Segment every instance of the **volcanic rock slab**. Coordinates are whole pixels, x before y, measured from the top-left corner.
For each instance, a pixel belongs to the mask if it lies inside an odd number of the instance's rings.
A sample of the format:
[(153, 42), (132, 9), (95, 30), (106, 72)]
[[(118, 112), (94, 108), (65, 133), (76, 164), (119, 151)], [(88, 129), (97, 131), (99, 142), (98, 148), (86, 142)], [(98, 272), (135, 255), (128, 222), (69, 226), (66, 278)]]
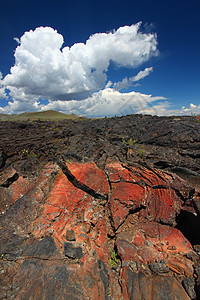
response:
[[(80, 162), (64, 161), (59, 159), (55, 162), (50, 162), (39, 172), (37, 177), (25, 178), (12, 167), (5, 170), (2, 178), (0, 200), (1, 205), (0, 228), (0, 299), (194, 299), (199, 296), (198, 291), (200, 281), (198, 244), (200, 244), (198, 233), (188, 230), (184, 231), (184, 225), (180, 222), (186, 215), (195, 227), (199, 226), (200, 191), (172, 173), (155, 169), (139, 164), (124, 164), (117, 161), (109, 161), (103, 169), (98, 168), (94, 162)], [(15, 180), (11, 179), (16, 172)], [(10, 179), (9, 184), (5, 184)]]

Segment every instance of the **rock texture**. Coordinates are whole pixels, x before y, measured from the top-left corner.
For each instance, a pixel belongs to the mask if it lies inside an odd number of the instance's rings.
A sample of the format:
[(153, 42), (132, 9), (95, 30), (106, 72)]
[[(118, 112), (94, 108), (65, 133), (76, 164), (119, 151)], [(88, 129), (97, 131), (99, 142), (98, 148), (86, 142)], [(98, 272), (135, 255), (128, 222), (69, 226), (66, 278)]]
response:
[[(163, 145), (152, 145), (147, 143), (160, 143), (159, 138), (149, 137), (148, 132), (143, 132), (143, 136), (137, 136), (140, 141), (134, 142), (130, 140), (131, 136), (125, 136), (123, 140), (117, 141), (117, 127), (122, 134), (115, 120), (93, 120), (100, 126), (96, 130), (96, 145), (90, 141), (81, 144), (82, 131), (75, 133), (77, 147), (70, 139), (67, 150), (63, 145), (70, 137), (55, 141), (51, 137), (52, 132), (48, 132), (49, 144), (44, 137), (39, 156), (36, 150), (41, 142), (40, 137), (37, 145), (35, 136), (30, 149), (20, 137), (21, 143), (8, 147), (9, 140), (2, 144), (2, 159), (0, 183), (0, 299), (154, 299), (198, 299), (200, 295), (200, 232), (200, 219), (199, 160), (198, 156), (199, 132), (193, 129), (200, 125), (194, 122), (186, 127), (194, 133), (192, 143), (186, 132), (185, 142), (181, 144), (182, 125), (190, 121), (186, 118), (181, 125), (172, 119), (168, 120), (169, 127), (162, 126), (167, 132), (172, 124), (181, 132), (177, 138), (171, 133), (171, 142), (163, 137)], [(114, 121), (111, 136), (104, 138), (105, 145), (99, 148), (102, 137), (101, 127)], [(161, 126), (165, 119), (151, 118), (150, 127)], [(25, 130), (35, 124), (26, 123), (20, 128)], [(142, 117), (136, 116), (127, 118), (136, 122)], [(42, 131), (50, 122), (42, 122), (40, 126)], [(88, 120), (80, 122), (77, 127), (83, 128)], [(172, 172), (172, 168), (178, 169), (181, 177)], [(57, 126), (64, 131), (63, 122), (59, 122)], [(149, 117), (148, 116), (140, 129), (142, 131)], [(186, 154), (178, 156), (178, 151)], [(142, 139), (148, 141), (141, 145)], [(19, 140), (19, 135), (14, 137)], [(71, 130), (70, 124), (67, 130)], [(169, 143), (173, 144), (170, 149)], [(125, 129), (128, 124), (126, 120)], [(172, 146), (175, 151), (173, 155)]]
[(195, 203), (200, 201), (199, 191), (192, 188), (184, 181), (171, 173), (150, 168), (135, 164), (124, 164), (117, 162), (111, 162), (107, 164), (104, 171), (98, 168), (94, 162), (65, 162), (60, 160), (55, 163), (48, 163), (42, 170), (37, 179), (33, 179), (28, 182), (19, 175), (18, 179), (8, 187), (1, 187), (10, 202), (2, 212), (0, 233), (1, 241), (1, 298), (20, 299), (160, 299), (165, 295), (170, 299), (184, 299), (195, 298), (194, 277), (198, 282), (199, 278), (195, 271), (195, 266), (199, 266), (199, 256), (195, 252), (190, 242), (177, 228), (177, 217), (181, 212), (190, 210), (189, 214), (196, 216), (199, 212)]
[[(200, 175), (200, 154), (199, 150), (200, 132), (200, 125), (195, 116), (187, 117), (164, 117), (137, 115), (132, 115), (128, 116), (100, 119), (92, 119), (75, 121), (71, 120), (67, 120), (59, 122), (48, 121), (22, 122), (0, 122), (0, 165), (1, 163), (1, 148), (6, 155), (7, 163), (11, 163), (29, 158), (29, 161), (23, 167), (24, 171), (28, 172), (35, 171), (35, 166), (39, 161), (46, 162), (53, 157), (64, 153), (69, 155), (73, 154), (82, 157), (86, 157), (96, 162), (99, 166), (103, 166), (108, 158), (112, 157), (116, 157), (122, 161), (126, 161), (128, 157), (132, 160), (141, 160), (145, 157), (145, 162), (160, 169), (167, 169), (176, 173), (180, 176), (189, 177), (191, 181), (196, 182), (200, 185), (199, 173)], [(123, 143), (123, 137), (127, 143), (130, 139), (138, 141), (134, 145)]]

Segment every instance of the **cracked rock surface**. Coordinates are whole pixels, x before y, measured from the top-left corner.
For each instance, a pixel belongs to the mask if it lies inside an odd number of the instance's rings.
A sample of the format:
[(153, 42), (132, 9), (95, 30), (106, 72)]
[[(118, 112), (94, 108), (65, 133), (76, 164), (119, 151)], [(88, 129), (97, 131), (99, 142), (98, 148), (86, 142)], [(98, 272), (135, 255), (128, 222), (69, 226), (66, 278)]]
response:
[[(2, 154), (0, 185), (0, 299), (153, 299), (198, 299), (200, 295), (200, 229), (199, 150), (199, 124), (192, 121), (192, 117), (178, 120), (164, 118), (135, 116), (91, 121), (73, 122), (67, 125), (64, 121), (54, 125), (60, 130), (44, 131), (52, 126), (52, 122), (25, 123), (23, 127), (13, 122), (8, 123), (26, 132), (26, 138), (33, 127), (37, 128), (29, 139), (27, 146), (22, 135), (15, 135), (16, 142), (12, 147), (9, 140), (0, 143)], [(131, 144), (130, 140), (133, 136), (138, 139), (137, 143)], [(40, 134), (38, 123), (42, 128)], [(84, 135), (87, 128), (88, 136)]]
[[(94, 162), (50, 162), (43, 168), (38, 177), (27, 184), (26, 180), (19, 177), (15, 184), (20, 183), (16, 188), (11, 185), (6, 189), (23, 194), (19, 199), (13, 198), (12, 202), (7, 210), (1, 217), (0, 237), (1, 245), (1, 259), (0, 263), (1, 273), (1, 283), (0, 292), (1, 298), (20, 299), (73, 299), (162, 299), (164, 289), (168, 299), (189, 299), (195, 295), (194, 287), (199, 277), (194, 277), (195, 271), (194, 264), (198, 265), (199, 258), (190, 242), (177, 227), (177, 216), (182, 211), (188, 212), (188, 207), (193, 213), (200, 214), (193, 200), (199, 201), (199, 193), (196, 189), (191, 198), (192, 187), (179, 177), (168, 172), (154, 169), (135, 164), (125, 164), (118, 162), (111, 162), (107, 164), (104, 171), (97, 167)], [(116, 260), (111, 256), (113, 250), (116, 254)]]

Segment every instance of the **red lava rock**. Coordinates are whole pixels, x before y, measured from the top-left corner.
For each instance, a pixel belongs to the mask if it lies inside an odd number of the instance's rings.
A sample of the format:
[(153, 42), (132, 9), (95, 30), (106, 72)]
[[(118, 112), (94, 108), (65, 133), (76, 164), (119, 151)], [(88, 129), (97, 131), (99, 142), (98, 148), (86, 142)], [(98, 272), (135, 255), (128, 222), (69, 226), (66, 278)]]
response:
[[(3, 193), (0, 197), (7, 194), (12, 204), (0, 218), (0, 271), (4, 276), (1, 280), (2, 284), (0, 290), (2, 297), (21, 299), (123, 299), (162, 299), (165, 295), (170, 299), (190, 299), (189, 294), (194, 295), (193, 289), (195, 282), (191, 280), (185, 280), (185, 290), (181, 283), (185, 278), (193, 278), (194, 270), (198, 256), (194, 251), (191, 244), (176, 226), (176, 220), (191, 193), (189, 186), (175, 175), (140, 165), (125, 165), (118, 162), (107, 163), (104, 171), (98, 168), (94, 162), (81, 163), (75, 162), (68, 162), (64, 164), (58, 160), (58, 163), (48, 163), (40, 173), (38, 177), (28, 180), (21, 176), (7, 188), (1, 187)], [(192, 199), (186, 205), (198, 213)], [(15, 171), (10, 170), (9, 177)]]
[[(0, 178), (0, 213), (5, 213), (5, 211), (9, 209), (10, 205), (12, 205), (18, 199), (24, 195), (30, 190), (34, 187), (34, 183), (29, 179), (19, 175), (18, 174), (15, 169), (11, 167), (11, 168), (7, 169)], [(8, 183), (8, 186), (3, 187)]]
[(186, 299), (184, 300), (191, 299), (184, 290), (179, 282), (174, 278), (167, 276), (159, 275), (161, 276), (149, 276), (142, 272), (135, 273), (131, 269), (127, 267), (123, 269), (122, 276), (122, 281), (123, 299), (145, 299), (149, 300), (154, 299), (164, 299), (162, 298), (171, 299)]
[(128, 168), (118, 163), (108, 165), (107, 171), (109, 175), (111, 184), (111, 206), (115, 227), (116, 228), (122, 223), (123, 223), (130, 210), (133, 210), (141, 208), (146, 208), (145, 212), (145, 216), (151, 220), (159, 221), (171, 225), (175, 225), (176, 214), (179, 213), (182, 206), (182, 201), (177, 195), (174, 189), (169, 186), (172, 180), (171, 176), (167, 173), (161, 171), (148, 169), (144, 167), (130, 167)]
[[(119, 254), (123, 261), (138, 261), (142, 263), (148, 264), (153, 261), (165, 259), (167, 263), (172, 258), (176, 260), (175, 252), (177, 254), (180, 250), (184, 255), (189, 252), (193, 249), (191, 245), (177, 229), (164, 225), (159, 224), (154, 222), (144, 221), (143, 222), (139, 223), (135, 222), (135, 224), (132, 222), (127, 225), (127, 229), (125, 228), (120, 229), (121, 233), (117, 234), (116, 245), (117, 245)], [(185, 268), (183, 268), (182, 273), (187, 272), (191, 275), (193, 272), (192, 265), (194, 264), (189, 260), (184, 258), (185, 264)], [(175, 250), (171, 252), (171, 247)], [(174, 245), (172, 246), (167, 246), (169, 245)]]

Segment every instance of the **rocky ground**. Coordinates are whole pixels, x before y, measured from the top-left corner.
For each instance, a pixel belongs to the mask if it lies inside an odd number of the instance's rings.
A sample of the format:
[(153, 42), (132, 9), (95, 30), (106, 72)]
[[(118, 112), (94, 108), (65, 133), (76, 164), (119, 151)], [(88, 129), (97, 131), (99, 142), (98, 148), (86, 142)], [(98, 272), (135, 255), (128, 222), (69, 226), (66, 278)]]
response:
[(136, 115), (122, 117), (79, 120), (19, 122), (0, 122), (0, 299), (198, 299), (200, 295), (200, 264), (199, 260), (200, 248), (200, 124), (195, 117), (157, 117)]

